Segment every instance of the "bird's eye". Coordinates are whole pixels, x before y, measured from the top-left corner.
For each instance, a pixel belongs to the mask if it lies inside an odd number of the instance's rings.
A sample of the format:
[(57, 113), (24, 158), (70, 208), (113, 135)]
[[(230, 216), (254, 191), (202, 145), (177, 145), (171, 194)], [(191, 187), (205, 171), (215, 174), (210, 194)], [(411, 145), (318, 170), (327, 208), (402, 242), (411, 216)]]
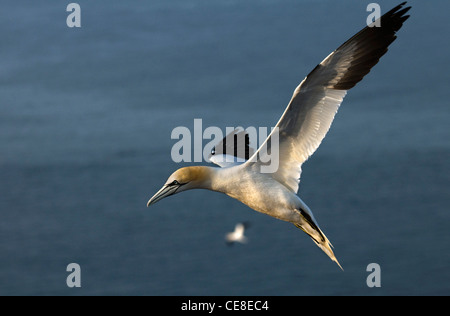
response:
[(213, 147), (213, 149), (211, 151), (211, 155), (215, 155), (215, 147)]
[(179, 185), (179, 182), (176, 180), (175, 180), (169, 185)]

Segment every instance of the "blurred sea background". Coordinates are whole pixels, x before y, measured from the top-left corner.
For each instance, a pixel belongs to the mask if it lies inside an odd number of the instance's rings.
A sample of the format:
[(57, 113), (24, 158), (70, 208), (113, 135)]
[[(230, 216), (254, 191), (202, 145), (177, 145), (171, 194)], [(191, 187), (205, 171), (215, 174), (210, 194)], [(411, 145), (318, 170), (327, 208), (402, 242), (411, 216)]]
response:
[[(55, 1), (24, 2), (4, 0), (0, 12), (0, 228), (0, 295), (450, 295), (450, 252), (449, 223), (450, 188), (449, 23), (450, 2), (443, 0), (424, 1), (412, 0), (411, 18), (406, 22), (388, 52), (366, 78), (348, 93), (324, 142), (303, 169), (299, 195), (309, 205), (321, 227), (335, 247), (335, 253), (346, 272), (342, 272), (303, 232), (290, 224), (265, 216), (222, 194), (200, 190), (189, 191), (164, 200), (147, 209), (145, 204), (175, 169), (195, 163), (174, 163), (171, 159), (171, 131), (178, 126), (193, 127), (194, 118), (202, 118), (204, 127), (275, 126), (297, 85), (328, 54), (366, 25), (368, 1), (345, 0), (211, 1), (202, 0), (146, 1), (77, 1), (81, 8), (81, 29), (66, 26), (67, 3)], [(226, 247), (223, 237), (240, 221), (249, 221), (248, 244)], [(80, 264), (82, 288), (67, 288), (67, 266), (71, 262)], [(368, 288), (366, 265), (377, 262), (381, 268), (381, 288)], [(401, 1), (379, 1), (383, 13)]]

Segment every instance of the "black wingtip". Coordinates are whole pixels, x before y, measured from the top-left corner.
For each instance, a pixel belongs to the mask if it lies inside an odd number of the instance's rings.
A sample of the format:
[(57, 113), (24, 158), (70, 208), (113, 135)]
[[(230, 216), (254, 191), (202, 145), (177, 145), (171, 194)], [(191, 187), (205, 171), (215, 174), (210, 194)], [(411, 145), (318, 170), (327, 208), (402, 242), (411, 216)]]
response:
[(380, 17), (380, 27), (375, 27), (367, 26), (343, 44), (336, 50), (347, 51), (355, 57), (351, 62), (347, 70), (337, 83), (332, 86), (333, 89), (342, 90), (348, 90), (355, 86), (371, 69), (388, 50), (389, 45), (397, 38), (396, 33), (399, 31), (403, 24), (410, 16), (405, 14), (411, 9), (411, 6), (402, 8), (408, 2), (403, 2)]

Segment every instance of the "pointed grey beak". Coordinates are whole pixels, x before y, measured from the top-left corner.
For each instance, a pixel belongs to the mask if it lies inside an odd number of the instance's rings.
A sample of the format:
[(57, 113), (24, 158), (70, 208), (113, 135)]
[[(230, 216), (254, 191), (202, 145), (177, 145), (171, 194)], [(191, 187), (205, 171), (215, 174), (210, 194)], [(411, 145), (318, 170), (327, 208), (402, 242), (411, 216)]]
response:
[(171, 195), (175, 193), (179, 186), (180, 185), (165, 185), (148, 201), (147, 206), (148, 207), (153, 204), (166, 197)]

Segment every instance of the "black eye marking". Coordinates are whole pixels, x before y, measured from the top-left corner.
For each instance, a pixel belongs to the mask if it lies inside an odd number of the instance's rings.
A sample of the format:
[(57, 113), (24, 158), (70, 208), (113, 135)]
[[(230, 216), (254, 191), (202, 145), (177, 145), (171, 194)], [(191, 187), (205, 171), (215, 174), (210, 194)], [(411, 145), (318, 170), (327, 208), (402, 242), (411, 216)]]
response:
[(176, 185), (180, 185), (180, 183), (176, 180), (175, 180), (169, 185), (171, 186)]

